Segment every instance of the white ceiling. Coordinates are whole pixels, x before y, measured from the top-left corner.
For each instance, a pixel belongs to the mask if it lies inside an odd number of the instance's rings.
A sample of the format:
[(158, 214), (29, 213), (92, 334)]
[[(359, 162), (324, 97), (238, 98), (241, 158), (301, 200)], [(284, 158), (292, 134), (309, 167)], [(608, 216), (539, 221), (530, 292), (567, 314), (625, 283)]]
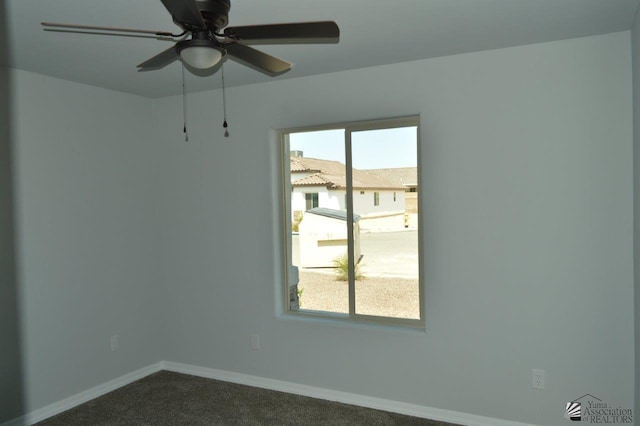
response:
[[(270, 23), (325, 20), (336, 20), (341, 30), (340, 44), (263, 46), (256, 47), (295, 64), (292, 70), (274, 79), (282, 79), (469, 52), (628, 30), (632, 27), (640, 0), (288, 0), (231, 0), (230, 26)], [(46, 32), (41, 29), (40, 22), (47, 21), (102, 26), (113, 26), (179, 32), (160, 0), (2, 0), (7, 6), (11, 65), (16, 68), (88, 84), (150, 97), (158, 97), (181, 93), (180, 65), (177, 61), (162, 70), (138, 73), (135, 66), (170, 46), (170, 42), (151, 39)], [(225, 66), (226, 85), (233, 86), (267, 81), (273, 78), (229, 60)], [(210, 76), (191, 76), (187, 79), (190, 92), (220, 87), (220, 73)]]

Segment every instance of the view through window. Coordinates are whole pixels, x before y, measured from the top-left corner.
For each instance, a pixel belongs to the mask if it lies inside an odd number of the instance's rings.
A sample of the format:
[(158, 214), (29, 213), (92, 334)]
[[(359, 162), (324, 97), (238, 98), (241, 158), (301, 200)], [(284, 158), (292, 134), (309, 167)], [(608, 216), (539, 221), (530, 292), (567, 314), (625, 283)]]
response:
[(385, 120), (319, 129), (299, 129), (282, 132), (285, 171), (287, 262), (298, 269), (298, 282), (288, 282), (286, 290), (290, 310), (314, 314), (326, 314), (364, 320), (397, 322), (416, 325), (423, 322), (422, 293), (420, 279), (419, 257), (418, 117)]

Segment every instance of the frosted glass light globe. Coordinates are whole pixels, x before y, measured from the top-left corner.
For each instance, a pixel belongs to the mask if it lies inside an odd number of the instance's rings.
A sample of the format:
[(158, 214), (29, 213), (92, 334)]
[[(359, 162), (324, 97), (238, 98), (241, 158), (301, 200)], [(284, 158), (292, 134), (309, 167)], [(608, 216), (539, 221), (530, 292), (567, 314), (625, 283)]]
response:
[(180, 55), (183, 61), (190, 66), (197, 69), (206, 69), (214, 67), (222, 58), (222, 54), (217, 48), (202, 46), (194, 46), (185, 48), (180, 51)]

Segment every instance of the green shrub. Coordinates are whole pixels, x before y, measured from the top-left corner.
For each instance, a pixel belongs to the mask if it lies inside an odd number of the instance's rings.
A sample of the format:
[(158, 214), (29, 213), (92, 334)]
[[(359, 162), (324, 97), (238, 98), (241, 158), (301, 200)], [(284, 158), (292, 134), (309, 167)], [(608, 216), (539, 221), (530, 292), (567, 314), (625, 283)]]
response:
[[(334, 271), (336, 274), (337, 280), (342, 281), (348, 281), (349, 268), (348, 261), (348, 257), (346, 253), (342, 255), (337, 257), (333, 260), (334, 267)], [(356, 262), (355, 267), (355, 279), (358, 280), (364, 279), (364, 275), (362, 273), (360, 269), (360, 264)]]
[(301, 308), (302, 306), (302, 299), (301, 299), (304, 289), (298, 287), (297, 291), (298, 303), (298, 307)]

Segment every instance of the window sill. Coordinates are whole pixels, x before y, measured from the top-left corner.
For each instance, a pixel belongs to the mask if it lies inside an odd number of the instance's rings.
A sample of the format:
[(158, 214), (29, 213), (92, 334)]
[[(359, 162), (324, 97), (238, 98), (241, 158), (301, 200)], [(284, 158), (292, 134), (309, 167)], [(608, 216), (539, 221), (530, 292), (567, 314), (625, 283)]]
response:
[(305, 323), (311, 325), (318, 325), (341, 328), (366, 330), (409, 334), (416, 335), (425, 335), (427, 332), (424, 322), (406, 323), (394, 323), (393, 318), (389, 321), (382, 320), (356, 319), (349, 318), (347, 314), (318, 313), (311, 311), (290, 312), (281, 313), (278, 317), (279, 320)]

